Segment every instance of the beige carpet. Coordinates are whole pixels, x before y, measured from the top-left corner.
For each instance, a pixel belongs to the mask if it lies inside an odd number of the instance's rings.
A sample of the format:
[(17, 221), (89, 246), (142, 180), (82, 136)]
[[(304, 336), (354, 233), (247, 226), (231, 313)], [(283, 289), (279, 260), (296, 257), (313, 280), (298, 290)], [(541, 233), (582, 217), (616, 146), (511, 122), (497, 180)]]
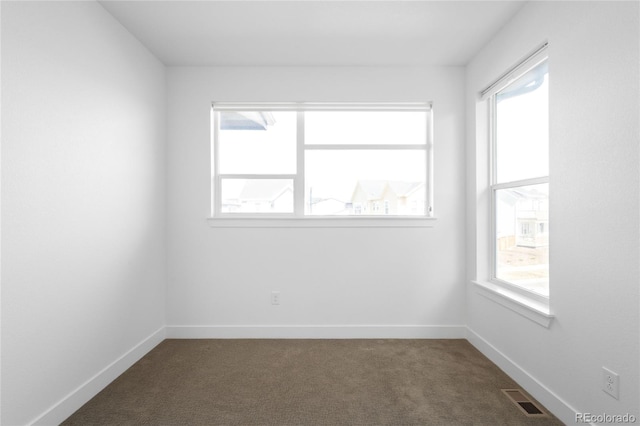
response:
[(519, 386), (465, 340), (252, 340), (167, 340), (163, 342), (65, 421), (63, 425), (492, 425), (562, 425), (555, 417), (528, 418), (500, 390)]

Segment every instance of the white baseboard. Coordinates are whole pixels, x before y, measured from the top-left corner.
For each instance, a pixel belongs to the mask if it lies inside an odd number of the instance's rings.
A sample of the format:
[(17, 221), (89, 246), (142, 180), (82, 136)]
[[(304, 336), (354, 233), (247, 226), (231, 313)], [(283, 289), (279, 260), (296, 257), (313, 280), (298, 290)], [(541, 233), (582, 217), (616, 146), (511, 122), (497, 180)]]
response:
[(166, 326), (166, 338), (187, 339), (197, 339), (216, 338), (220, 339), (249, 338), (332, 339), (384, 338), (411, 339), (466, 339), (466, 326), (461, 325), (441, 326), (413, 325), (301, 325), (297, 326), (285, 325), (272, 325), (268, 326), (254, 325), (231, 325), (227, 326)]
[(574, 424), (576, 421), (576, 415), (577, 411), (517, 364), (480, 336), (471, 329), (467, 327), (467, 340), (475, 347), (521, 386), (527, 392), (541, 403), (559, 419), (566, 424)]
[(439, 326), (411, 325), (314, 325), (296, 326), (274, 325), (270, 326), (250, 325), (237, 325), (233, 326), (167, 326), (159, 329), (76, 389), (32, 422), (31, 425), (56, 425), (62, 422), (166, 338), (185, 339), (199, 339), (216, 338), (223, 339), (246, 338), (285, 338), (332, 339), (384, 338), (399, 339), (466, 339), (562, 421), (567, 424), (574, 424), (577, 411), (556, 395), (531, 375), (472, 330), (463, 325)]
[(125, 371), (165, 339), (165, 328), (162, 327), (127, 352), (119, 358), (107, 366), (36, 419), (29, 424), (33, 425), (58, 425), (81, 407)]

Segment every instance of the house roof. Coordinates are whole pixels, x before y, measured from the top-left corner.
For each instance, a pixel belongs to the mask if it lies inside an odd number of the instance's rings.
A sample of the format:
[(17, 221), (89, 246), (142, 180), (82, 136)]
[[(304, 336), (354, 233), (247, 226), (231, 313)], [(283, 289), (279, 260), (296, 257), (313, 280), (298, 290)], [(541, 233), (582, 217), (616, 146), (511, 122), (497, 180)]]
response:
[(548, 193), (545, 193), (539, 190), (535, 187), (516, 187), (504, 192), (514, 197), (520, 198), (535, 199), (544, 199), (548, 198)]
[(381, 180), (361, 180), (356, 183), (356, 190), (358, 186), (365, 192), (368, 200), (374, 200), (382, 198), (384, 192), (387, 187), (397, 196), (406, 196), (424, 184), (420, 182), (391, 181)]
[(335, 198), (321, 198), (313, 197), (308, 210), (314, 214), (344, 215), (349, 214), (349, 210), (346, 203), (342, 201)]
[(541, 200), (548, 199), (548, 193), (541, 191), (535, 186), (533, 187), (523, 187), (513, 188), (506, 190), (502, 190), (497, 192), (497, 196), (499, 200), (505, 203), (513, 205), (521, 200), (532, 200), (536, 199)]
[(254, 201), (273, 201), (287, 191), (293, 191), (292, 183), (287, 180), (266, 179), (262, 180), (256, 179), (248, 179), (245, 183), (239, 197), (241, 200)]

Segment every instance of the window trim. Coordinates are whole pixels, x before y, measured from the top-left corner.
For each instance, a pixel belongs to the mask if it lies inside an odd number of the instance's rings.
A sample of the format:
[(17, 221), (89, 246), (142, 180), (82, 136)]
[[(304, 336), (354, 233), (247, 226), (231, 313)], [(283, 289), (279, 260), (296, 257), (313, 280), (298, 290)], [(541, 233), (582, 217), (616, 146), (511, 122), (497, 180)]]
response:
[(437, 222), (437, 218), (433, 217), (428, 218), (424, 217), (406, 216), (381, 217), (360, 215), (358, 216), (313, 216), (299, 217), (283, 216), (257, 217), (253, 216), (229, 217), (208, 217), (207, 221), (210, 227), (217, 228), (433, 228)]
[[(433, 108), (431, 102), (389, 103), (301, 103), (285, 102), (275, 103), (213, 102), (211, 106), (211, 209), (208, 221), (211, 226), (235, 227), (239, 226), (258, 227), (268, 226), (307, 227), (327, 226), (346, 227), (432, 227), (435, 219), (433, 197)], [(329, 216), (305, 215), (305, 175), (304, 171), (305, 152), (315, 150), (366, 150), (423, 150), (425, 154), (425, 215), (397, 216), (365, 215)], [(220, 174), (216, 172), (220, 168), (219, 157), (219, 114), (223, 111), (296, 111), (296, 174)], [(426, 139), (424, 144), (305, 144), (304, 111), (418, 111), (426, 113)], [(293, 213), (234, 213), (222, 212), (221, 186), (222, 180), (230, 178), (255, 179), (289, 179), (293, 180), (294, 208)]]
[(525, 317), (546, 328), (549, 328), (555, 316), (550, 311), (548, 300), (544, 301), (537, 301), (510, 288), (494, 283), (475, 280), (472, 282), (478, 294)]
[(502, 286), (537, 301), (542, 302), (550, 298), (513, 283), (499, 279), (497, 275), (496, 246), (496, 222), (497, 218), (496, 205), (496, 191), (503, 189), (514, 188), (538, 184), (549, 183), (549, 175), (506, 182), (497, 183), (497, 149), (496, 145), (497, 137), (497, 107), (496, 96), (500, 91), (538, 65), (549, 58), (545, 48), (541, 48), (537, 53), (507, 74), (506, 81), (495, 85), (488, 98), (489, 106), (489, 139), (490, 165), (489, 169), (490, 175), (489, 179), (490, 199), (490, 257), (489, 281)]
[(478, 293), (499, 304), (530, 319), (548, 329), (554, 317), (550, 308), (550, 297), (542, 295), (512, 283), (496, 278), (496, 190), (539, 184), (549, 183), (549, 175), (509, 182), (496, 183), (497, 171), (495, 136), (496, 128), (496, 94), (543, 61), (549, 60), (548, 43), (544, 43), (538, 47), (512, 67), (499, 78), (480, 92), (479, 102), (486, 102), (487, 125), (488, 171), (487, 182), (488, 204), (488, 242), (487, 247), (489, 256), (482, 256), (488, 263), (487, 275), (485, 279), (476, 279), (472, 281), (476, 288)]

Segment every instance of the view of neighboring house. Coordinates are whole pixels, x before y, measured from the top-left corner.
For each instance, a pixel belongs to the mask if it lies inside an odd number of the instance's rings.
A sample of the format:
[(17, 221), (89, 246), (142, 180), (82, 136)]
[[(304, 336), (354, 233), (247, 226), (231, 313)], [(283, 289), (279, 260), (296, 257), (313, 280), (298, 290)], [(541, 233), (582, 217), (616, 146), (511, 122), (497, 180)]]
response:
[[(346, 215), (360, 215), (375, 216), (388, 215), (392, 216), (425, 215), (426, 190), (424, 182), (415, 182), (380, 180), (358, 180), (351, 194), (351, 200), (343, 200), (333, 197), (314, 197), (314, 187), (309, 187), (305, 202), (305, 214), (323, 216)], [(234, 190), (232, 195), (225, 195), (223, 190), (221, 210), (224, 213), (293, 213), (293, 182), (288, 179), (247, 179)], [(277, 122), (271, 112), (253, 111), (221, 111), (220, 116), (220, 130), (256, 130), (263, 131)]]
[(290, 180), (268, 179), (247, 179), (237, 198), (223, 198), (222, 211), (230, 213), (258, 213), (262, 212), (279, 213), (289, 213), (293, 212), (293, 186)]
[[(411, 182), (376, 180), (361, 180), (356, 183), (350, 200), (345, 201), (334, 198), (326, 198), (314, 197), (307, 199), (306, 214), (323, 216), (344, 215), (425, 215), (425, 184), (421, 182)], [(229, 213), (293, 213), (293, 185), (290, 180), (274, 179), (247, 179), (237, 194), (230, 197), (223, 197), (222, 204), (222, 212)]]
[(335, 198), (322, 198), (312, 197), (305, 213), (312, 215), (328, 216), (331, 215), (347, 215), (351, 214), (349, 204)]
[(375, 180), (362, 180), (357, 182), (355, 189), (351, 198), (351, 214), (356, 215), (421, 215), (425, 214), (425, 200), (426, 198), (424, 182), (410, 182)]
[(515, 283), (537, 293), (548, 296), (549, 265), (549, 220), (548, 193), (540, 191), (534, 187), (521, 187), (498, 191), (496, 199), (496, 277), (507, 282)]
[(507, 249), (514, 246), (519, 247), (537, 248), (548, 246), (549, 222), (548, 195), (533, 189), (520, 188), (498, 193), (497, 220), (498, 249)]

